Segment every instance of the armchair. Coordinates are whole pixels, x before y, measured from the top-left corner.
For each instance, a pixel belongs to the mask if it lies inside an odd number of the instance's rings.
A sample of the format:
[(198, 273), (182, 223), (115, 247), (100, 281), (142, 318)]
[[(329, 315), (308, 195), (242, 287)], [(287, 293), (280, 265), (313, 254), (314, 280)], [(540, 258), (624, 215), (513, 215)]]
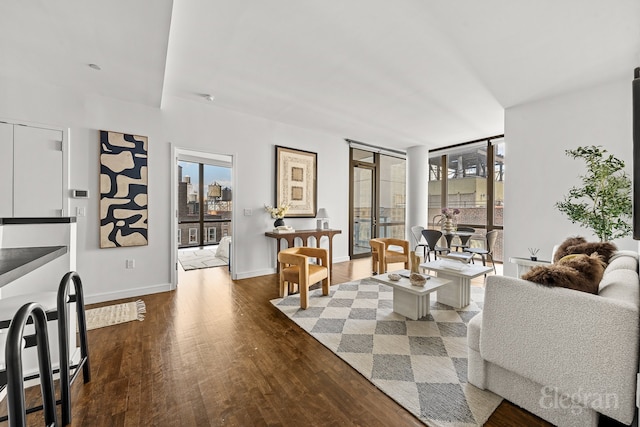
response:
[[(300, 290), (300, 305), (302, 309), (306, 309), (309, 303), (308, 292), (310, 286), (318, 282), (322, 281), (322, 289), (323, 295), (329, 295), (329, 263), (328, 252), (325, 248), (302, 247), (294, 247), (282, 250), (278, 254), (278, 261), (280, 265), (279, 291), (280, 297), (286, 296), (294, 283), (298, 283)], [(316, 258), (319, 263), (314, 265), (309, 262), (309, 258)]]
[[(382, 274), (386, 272), (388, 264), (403, 262), (405, 269), (409, 269), (409, 243), (407, 240), (392, 238), (376, 238), (369, 241), (372, 251), (372, 269), (375, 274)], [(402, 252), (395, 250), (389, 250), (389, 246), (397, 246), (401, 248)]]

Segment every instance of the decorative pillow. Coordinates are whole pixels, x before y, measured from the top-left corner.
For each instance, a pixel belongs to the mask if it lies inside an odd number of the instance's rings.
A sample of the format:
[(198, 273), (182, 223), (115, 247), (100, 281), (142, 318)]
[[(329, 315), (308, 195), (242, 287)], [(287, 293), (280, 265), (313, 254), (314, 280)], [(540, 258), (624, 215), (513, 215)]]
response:
[(528, 272), (522, 275), (522, 279), (530, 281), (551, 287), (562, 287), (594, 294), (598, 294), (598, 288), (604, 272), (605, 266), (601, 256), (597, 253), (592, 253), (591, 255), (581, 254), (571, 254), (560, 259), (557, 263), (546, 266), (539, 266), (535, 267)]
[(597, 252), (601, 256), (603, 261), (608, 264), (611, 257), (617, 250), (617, 248), (615, 244), (608, 242), (587, 242), (585, 238), (577, 236), (578, 237), (569, 237), (559, 246), (554, 255), (553, 263), (554, 263), (569, 254), (583, 254), (590, 255), (595, 252)]

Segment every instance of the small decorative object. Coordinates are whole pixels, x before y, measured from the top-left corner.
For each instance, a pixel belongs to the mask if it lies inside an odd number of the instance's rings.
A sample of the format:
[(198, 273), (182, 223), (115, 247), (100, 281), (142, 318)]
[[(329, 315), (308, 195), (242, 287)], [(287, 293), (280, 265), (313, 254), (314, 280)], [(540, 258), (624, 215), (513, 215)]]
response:
[(612, 155), (604, 156), (608, 152), (600, 146), (590, 146), (564, 151), (567, 155), (575, 159), (581, 159), (585, 161), (588, 173), (579, 177), (582, 185), (570, 188), (563, 201), (555, 204), (559, 211), (565, 214), (572, 223), (577, 223), (584, 227), (591, 229), (601, 242), (606, 242), (630, 235), (632, 231), (630, 223), (632, 216), (632, 184), (631, 180), (624, 170), (625, 164), (623, 160), (618, 159)]
[(537, 248), (528, 248), (528, 249), (530, 253), (530, 259), (533, 261), (537, 261), (537, 256), (536, 256), (539, 251), (539, 249)]
[(411, 273), (409, 279), (412, 286), (423, 286), (425, 285), (427, 280), (426, 277), (425, 277), (420, 274), (415, 273)]
[(401, 278), (402, 277), (398, 274), (394, 273), (390, 273), (388, 276), (389, 280), (394, 281), (399, 281)]
[(270, 213), (272, 218), (277, 219), (274, 223), (275, 228), (284, 226), (285, 223), (283, 219), (290, 207), (291, 204), (285, 203), (278, 206), (280, 207), (274, 208), (273, 206), (265, 204), (264, 206), (266, 211)]
[(446, 207), (441, 210), (444, 217), (444, 221), (442, 229), (444, 234), (449, 234), (455, 230), (456, 226), (455, 222), (457, 215), (461, 214), (458, 208), (451, 209)]
[(412, 273), (419, 273), (420, 256), (416, 255), (415, 251), (411, 251), (409, 256), (410, 262), (410, 268)]
[[(316, 216), (317, 220), (316, 228), (320, 231), (323, 227), (323, 220), (328, 219), (329, 217), (326, 209), (321, 207), (318, 211)], [(328, 223), (325, 223), (325, 227), (323, 228), (328, 228)]]

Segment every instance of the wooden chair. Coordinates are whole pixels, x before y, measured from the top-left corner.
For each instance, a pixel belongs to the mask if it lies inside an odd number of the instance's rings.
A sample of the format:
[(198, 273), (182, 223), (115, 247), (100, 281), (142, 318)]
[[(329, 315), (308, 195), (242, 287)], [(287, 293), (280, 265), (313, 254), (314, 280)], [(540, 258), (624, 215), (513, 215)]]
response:
[[(295, 292), (293, 284), (298, 284), (300, 291), (300, 305), (302, 309), (306, 309), (309, 303), (308, 292), (310, 286), (318, 282), (322, 281), (322, 291), (323, 295), (329, 295), (329, 265), (328, 252), (325, 248), (302, 247), (294, 247), (282, 250), (278, 254), (278, 261), (280, 264), (280, 278), (279, 282), (280, 290), (280, 297), (285, 297), (289, 292)], [(309, 262), (310, 258), (316, 258), (318, 264), (312, 264)]]
[[(409, 269), (409, 243), (407, 240), (392, 238), (376, 238), (369, 241), (372, 251), (372, 269), (375, 274), (384, 274), (387, 270), (387, 264), (394, 263), (404, 262), (404, 269)], [(403, 252), (387, 249), (391, 246), (397, 246), (401, 248)]]

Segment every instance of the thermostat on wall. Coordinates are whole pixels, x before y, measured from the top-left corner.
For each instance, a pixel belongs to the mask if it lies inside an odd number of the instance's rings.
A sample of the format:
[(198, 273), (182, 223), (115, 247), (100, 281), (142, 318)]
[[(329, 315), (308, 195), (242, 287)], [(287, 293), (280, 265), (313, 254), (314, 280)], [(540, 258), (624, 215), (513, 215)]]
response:
[(72, 197), (75, 198), (88, 198), (89, 196), (89, 191), (87, 190), (72, 190)]

